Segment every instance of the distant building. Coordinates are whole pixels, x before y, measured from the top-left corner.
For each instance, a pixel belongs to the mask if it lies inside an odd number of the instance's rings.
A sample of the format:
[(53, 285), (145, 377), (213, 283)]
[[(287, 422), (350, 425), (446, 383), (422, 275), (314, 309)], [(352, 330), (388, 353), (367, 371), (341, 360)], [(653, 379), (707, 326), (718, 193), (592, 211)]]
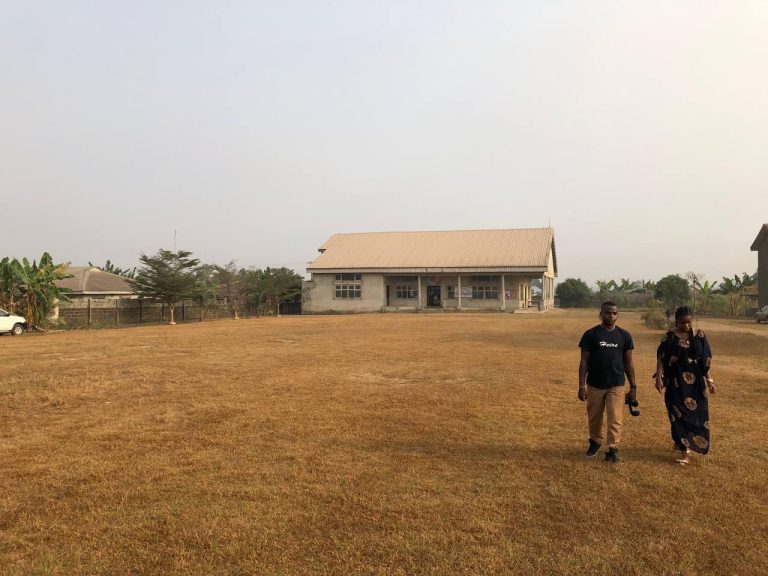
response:
[(66, 296), (71, 299), (91, 298), (96, 299), (135, 298), (139, 296), (125, 277), (106, 272), (97, 267), (85, 266), (69, 266), (65, 269), (65, 273), (73, 277), (54, 282), (58, 287), (70, 289)]
[[(335, 234), (319, 248), (320, 256), (306, 268), (312, 279), (305, 283), (303, 313), (344, 312), (363, 312), (431, 309), (512, 311), (535, 306), (544, 311), (554, 305), (554, 279), (557, 275), (557, 263), (553, 228), (417, 232), (394, 232)], [(534, 286), (539, 292), (534, 299)]]
[(757, 236), (751, 246), (751, 251), (758, 251), (758, 307), (762, 307), (768, 304), (768, 224), (763, 224)]

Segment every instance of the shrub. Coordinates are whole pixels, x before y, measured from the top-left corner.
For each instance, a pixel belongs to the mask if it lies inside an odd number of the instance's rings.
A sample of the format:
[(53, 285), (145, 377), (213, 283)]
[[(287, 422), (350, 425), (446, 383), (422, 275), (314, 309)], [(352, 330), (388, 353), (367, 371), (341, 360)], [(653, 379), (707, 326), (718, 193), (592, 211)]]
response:
[(668, 321), (664, 313), (659, 308), (652, 308), (642, 313), (641, 318), (645, 326), (655, 329), (661, 329), (666, 330), (668, 325)]

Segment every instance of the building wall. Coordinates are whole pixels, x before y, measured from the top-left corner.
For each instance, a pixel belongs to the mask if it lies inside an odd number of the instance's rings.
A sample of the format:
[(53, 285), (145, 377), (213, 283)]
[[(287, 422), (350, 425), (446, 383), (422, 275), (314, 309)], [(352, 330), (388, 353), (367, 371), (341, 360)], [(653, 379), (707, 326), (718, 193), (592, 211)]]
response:
[(361, 299), (339, 299), (335, 298), (336, 274), (330, 274), (312, 273), (312, 279), (307, 284), (304, 294), (302, 309), (304, 313), (344, 312), (368, 312), (381, 311), (385, 301), (383, 276), (379, 274), (361, 274)]
[[(458, 275), (416, 275), (417, 279), (411, 282), (402, 280), (402, 276), (375, 274), (361, 274), (361, 299), (344, 299), (335, 297), (335, 288), (337, 284), (349, 284), (349, 282), (336, 282), (336, 274), (313, 273), (312, 278), (305, 286), (302, 309), (304, 313), (348, 312), (376, 312), (385, 309), (416, 309), (428, 307), (428, 286), (440, 286), (441, 307), (447, 309), (458, 309), (459, 298), (448, 299), (448, 286), (454, 286), (454, 293), (458, 296)], [(530, 285), (532, 278), (528, 276), (505, 274), (504, 285), (507, 295), (503, 308), (509, 311), (529, 306), (532, 295)], [(479, 309), (502, 310), (501, 274), (488, 274), (500, 277), (496, 282), (474, 282), (469, 279), (477, 274), (462, 275), (461, 286), (465, 288), (474, 285), (494, 286), (498, 289), (499, 299), (487, 299), (461, 298), (461, 308), (465, 310)], [(398, 299), (396, 289), (397, 285), (413, 285), (417, 290), (418, 298)], [(386, 296), (389, 285), (389, 301)]]
[(768, 235), (758, 247), (758, 292), (759, 308), (768, 304)]

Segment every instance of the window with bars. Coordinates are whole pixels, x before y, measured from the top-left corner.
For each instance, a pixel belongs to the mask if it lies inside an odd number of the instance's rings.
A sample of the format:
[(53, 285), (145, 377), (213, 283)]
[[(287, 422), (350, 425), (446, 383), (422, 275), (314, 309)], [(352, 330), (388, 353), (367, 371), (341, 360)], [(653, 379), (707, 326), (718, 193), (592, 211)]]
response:
[(496, 275), (475, 275), (470, 277), (470, 281), (480, 283), (495, 283), (499, 282), (500, 277)]
[(452, 285), (448, 285), (447, 288), (447, 299), (455, 299), (456, 297), (456, 286)]
[(472, 286), (472, 299), (499, 300), (499, 291), (498, 287), (494, 286)]
[(418, 291), (416, 287), (412, 285), (396, 285), (395, 295), (397, 299), (418, 299)]
[(335, 286), (335, 299), (361, 299), (362, 290), (360, 284), (339, 284)]
[(352, 273), (335, 274), (334, 293), (336, 299), (362, 299), (362, 289), (361, 274)]

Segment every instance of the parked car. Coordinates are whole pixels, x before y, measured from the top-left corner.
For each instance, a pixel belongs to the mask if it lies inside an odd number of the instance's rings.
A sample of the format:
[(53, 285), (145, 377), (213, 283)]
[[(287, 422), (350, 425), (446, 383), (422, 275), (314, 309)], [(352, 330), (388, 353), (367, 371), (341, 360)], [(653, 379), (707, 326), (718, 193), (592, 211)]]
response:
[(8, 313), (4, 310), (0, 308), (0, 334), (9, 333), (13, 335), (21, 335), (28, 327), (27, 321), (24, 317)]
[(761, 322), (768, 322), (768, 305), (767, 305), (765, 306), (764, 306), (756, 312), (755, 316), (756, 322), (760, 323)]

